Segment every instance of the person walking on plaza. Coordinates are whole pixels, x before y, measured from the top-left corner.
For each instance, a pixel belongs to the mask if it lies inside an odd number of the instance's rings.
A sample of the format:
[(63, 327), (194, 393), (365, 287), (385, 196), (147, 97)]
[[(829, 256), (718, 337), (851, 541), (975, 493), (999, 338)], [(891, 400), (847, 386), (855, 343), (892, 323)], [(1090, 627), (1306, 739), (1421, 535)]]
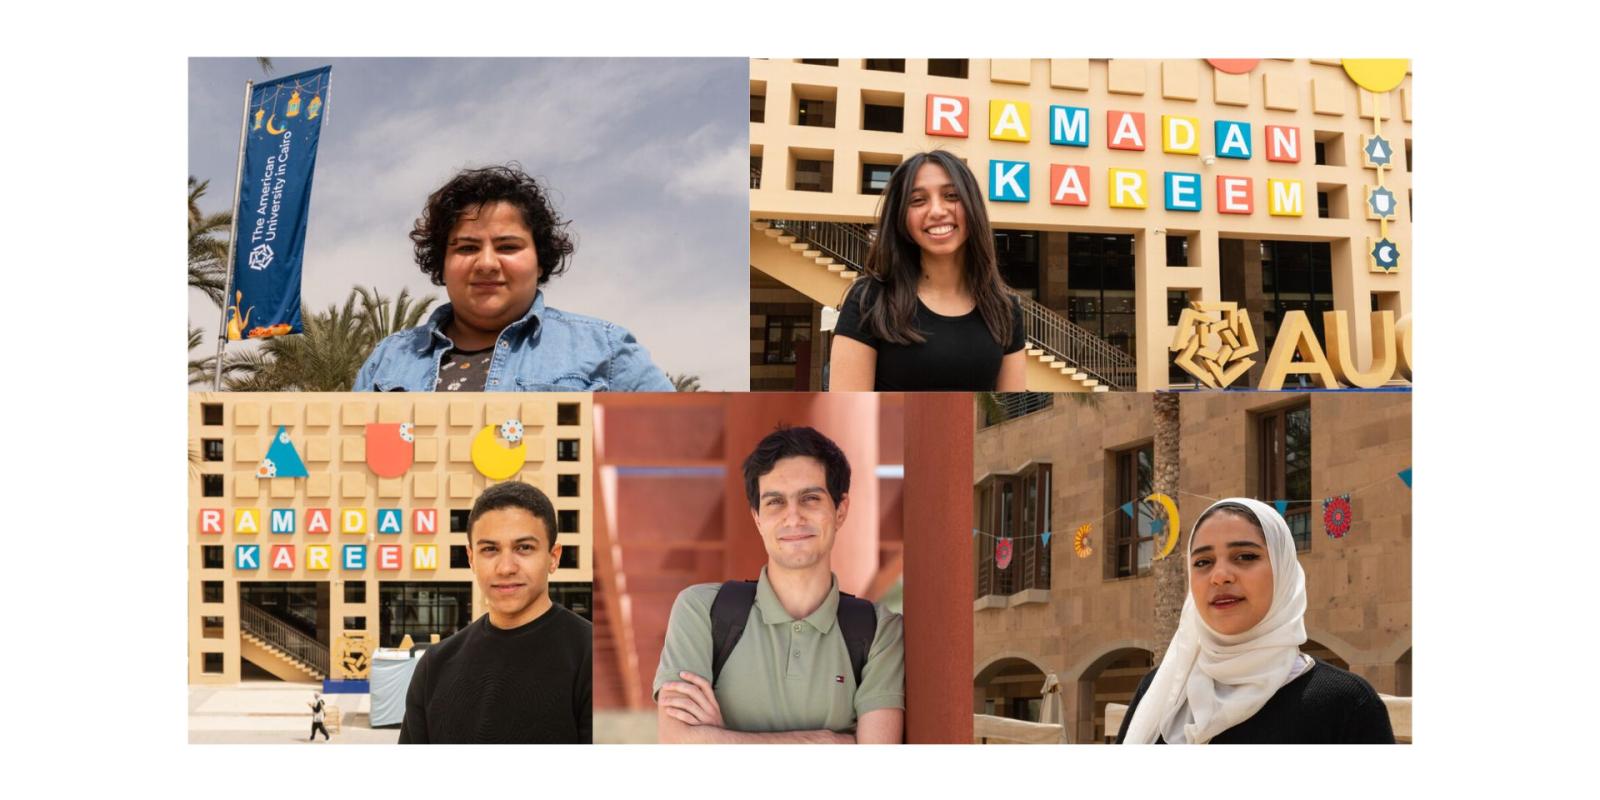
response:
[(327, 741), (331, 741), (331, 737), (325, 725), (325, 713), (326, 703), (320, 692), (314, 692), (312, 701), (308, 703), (312, 711), (312, 725), (309, 740), (314, 742), (317, 732), (321, 731)]

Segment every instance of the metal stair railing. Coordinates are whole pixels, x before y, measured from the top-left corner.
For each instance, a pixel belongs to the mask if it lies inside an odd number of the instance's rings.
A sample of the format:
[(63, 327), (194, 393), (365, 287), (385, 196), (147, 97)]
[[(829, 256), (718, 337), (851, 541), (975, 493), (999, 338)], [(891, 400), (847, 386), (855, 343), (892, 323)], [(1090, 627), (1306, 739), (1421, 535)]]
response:
[(1066, 361), (1115, 391), (1130, 388), (1136, 383), (1136, 366), (1132, 356), (1031, 298), (1021, 297), (1027, 338), (1051, 355)]
[[(1051, 355), (1076, 367), (1112, 390), (1131, 389), (1136, 383), (1136, 366), (1133, 358), (1125, 352), (1031, 298), (1021, 296), (1027, 339)], [(863, 265), (873, 237), (870, 226), (807, 220), (774, 219), (765, 221), (772, 227), (793, 235), (857, 272), (865, 272)]]
[(328, 648), (309, 636), (289, 625), (258, 606), (241, 600), (241, 626), (246, 631), (303, 664), (312, 668), (321, 676), (330, 675)]

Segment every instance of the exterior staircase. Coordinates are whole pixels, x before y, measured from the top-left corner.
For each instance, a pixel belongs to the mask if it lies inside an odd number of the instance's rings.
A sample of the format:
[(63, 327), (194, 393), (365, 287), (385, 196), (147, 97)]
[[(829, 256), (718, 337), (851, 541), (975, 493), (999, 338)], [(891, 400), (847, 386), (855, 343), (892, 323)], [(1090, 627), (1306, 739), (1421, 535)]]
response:
[[(861, 274), (871, 240), (870, 228), (864, 225), (808, 220), (756, 220), (752, 223), (751, 266), (790, 286), (821, 305), (837, 308), (852, 280)], [(1022, 297), (1028, 357), (1025, 390), (1032, 392), (1105, 392), (1113, 390), (1132, 390), (1136, 383), (1134, 358), (1056, 312), (1027, 297)]]
[(253, 603), (240, 602), (241, 656), (282, 680), (294, 682), (319, 682), (329, 674), (329, 648)]

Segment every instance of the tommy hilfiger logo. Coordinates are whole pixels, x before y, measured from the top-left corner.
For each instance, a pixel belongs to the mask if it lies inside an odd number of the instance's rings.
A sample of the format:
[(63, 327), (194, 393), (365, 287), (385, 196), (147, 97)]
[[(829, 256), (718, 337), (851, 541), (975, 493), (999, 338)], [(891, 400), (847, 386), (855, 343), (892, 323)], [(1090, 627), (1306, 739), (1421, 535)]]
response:
[(844, 677), (841, 673), (841, 675), (835, 675), (835, 683), (842, 684), (844, 683)]

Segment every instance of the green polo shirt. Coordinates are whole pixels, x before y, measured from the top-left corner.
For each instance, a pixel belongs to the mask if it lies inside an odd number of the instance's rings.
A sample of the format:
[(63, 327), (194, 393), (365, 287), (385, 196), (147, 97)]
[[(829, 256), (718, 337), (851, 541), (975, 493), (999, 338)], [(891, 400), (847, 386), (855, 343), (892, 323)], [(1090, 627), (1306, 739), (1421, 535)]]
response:
[[(824, 603), (809, 616), (798, 621), (786, 613), (762, 569), (755, 598), (742, 636), (724, 664), (715, 692), (727, 729), (745, 732), (773, 732), (815, 730), (853, 732), (858, 716), (877, 709), (904, 708), (904, 650), (902, 617), (875, 604), (877, 630), (857, 687), (844, 636), (837, 623), (839, 593), (836, 576)], [(674, 604), (659, 665), (653, 684), (655, 694), (669, 681), (680, 681), (680, 670), (711, 679), (713, 650), (710, 610), (721, 584), (698, 584), (681, 591)]]

